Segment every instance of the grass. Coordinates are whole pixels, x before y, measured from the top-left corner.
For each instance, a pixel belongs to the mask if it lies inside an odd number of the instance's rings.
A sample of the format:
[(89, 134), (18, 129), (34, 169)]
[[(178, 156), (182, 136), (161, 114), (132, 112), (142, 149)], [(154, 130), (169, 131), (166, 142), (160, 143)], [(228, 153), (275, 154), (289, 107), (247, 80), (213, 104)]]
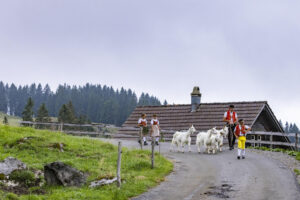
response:
[(9, 125), (14, 126), (19, 126), (19, 121), (23, 121), (22, 120), (20, 117), (12, 116), (5, 114), (2, 112), (0, 112), (0, 124), (4, 124), (3, 123), (4, 116), (6, 116), (8, 120)]
[[(25, 163), (32, 170), (42, 170), (45, 164), (57, 161), (61, 161), (74, 167), (88, 174), (88, 183), (106, 177), (116, 177), (117, 147), (101, 141), (84, 137), (75, 137), (60, 133), (43, 130), (37, 130), (30, 128), (5, 126), (0, 125), (0, 161), (9, 156), (15, 157)], [(36, 194), (18, 196), (17, 198), (22, 200), (37, 199), (57, 200), (70, 199), (93, 199), (110, 200), (127, 199), (139, 195), (165, 179), (163, 178), (173, 170), (173, 164), (160, 155), (156, 154), (155, 161), (156, 166), (152, 170), (150, 165), (151, 159), (150, 160), (151, 152), (144, 150), (129, 150), (123, 147), (122, 152), (122, 186), (119, 190), (114, 184), (94, 189), (88, 188), (88, 184), (80, 188), (56, 186), (57, 187), (43, 186), (41, 188), (47, 192), (43, 195), (34, 195)], [(14, 199), (16, 195), (0, 191), (0, 198)], [(56, 145), (58, 143), (64, 143), (64, 152), (60, 152)], [(24, 140), (25, 136), (30, 139)]]
[(263, 147), (252, 147), (251, 146), (246, 148), (253, 149), (254, 149), (266, 151), (280, 152), (285, 153), (291, 156), (295, 157), (295, 159), (300, 161), (300, 152), (295, 151), (291, 150), (282, 149), (280, 148), (276, 148), (272, 149), (267, 147), (261, 146)]

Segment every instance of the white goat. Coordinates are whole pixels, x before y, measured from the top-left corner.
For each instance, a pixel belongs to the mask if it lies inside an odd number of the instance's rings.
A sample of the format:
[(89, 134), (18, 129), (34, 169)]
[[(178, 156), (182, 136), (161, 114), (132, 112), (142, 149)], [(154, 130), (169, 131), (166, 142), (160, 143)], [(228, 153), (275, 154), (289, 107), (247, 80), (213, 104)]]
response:
[(226, 138), (229, 132), (229, 130), (227, 126), (224, 126), (223, 129), (219, 130), (215, 130), (217, 131), (217, 140), (220, 153), (221, 151), (222, 153), (223, 141), (224, 137)]
[(184, 150), (185, 144), (188, 144), (189, 150), (190, 153), (191, 151), (191, 147), (190, 149), (191, 143), (191, 137), (190, 137), (196, 130), (192, 124), (188, 131), (178, 131), (174, 133), (172, 141), (170, 148), (170, 152), (171, 150), (172, 152), (174, 144), (175, 145), (177, 145), (178, 153), (179, 151), (179, 145), (181, 148), (181, 150), (184, 154)]
[(216, 135), (217, 133), (216, 128), (212, 128), (205, 132), (199, 132), (197, 135), (196, 144), (198, 148), (198, 152), (201, 153), (201, 147), (204, 147), (204, 152), (210, 153), (210, 150), (213, 150), (212, 145), (215, 146), (217, 138)]

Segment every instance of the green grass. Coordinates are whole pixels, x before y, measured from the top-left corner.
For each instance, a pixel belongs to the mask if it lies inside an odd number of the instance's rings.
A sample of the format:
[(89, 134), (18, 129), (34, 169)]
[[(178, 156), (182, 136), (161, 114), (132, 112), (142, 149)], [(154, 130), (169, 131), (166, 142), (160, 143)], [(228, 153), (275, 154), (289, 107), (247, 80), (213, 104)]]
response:
[[(36, 130), (31, 128), (6, 126), (0, 125), (0, 161), (9, 156), (15, 157), (25, 163), (32, 170), (42, 169), (45, 164), (57, 161), (61, 161), (89, 174), (88, 183), (95, 180), (98, 180), (104, 177), (116, 177), (117, 147), (101, 141), (84, 137), (75, 137), (60, 133), (43, 130)], [(45, 199), (49, 200), (78, 199), (93, 199), (110, 200), (127, 199), (139, 195), (165, 179), (163, 178), (173, 170), (173, 164), (160, 155), (156, 154), (155, 161), (156, 166), (152, 170), (150, 164), (151, 160), (150, 158), (151, 154), (149, 151), (133, 150), (122, 148), (122, 186), (119, 190), (115, 184), (94, 189), (90, 189), (87, 185), (80, 188), (70, 187), (58, 187), (42, 186), (46, 193), (45, 195), (25, 195), (19, 196), (19, 199)], [(55, 147), (57, 143), (61, 143), (65, 144), (64, 152), (61, 152)], [(14, 199), (14, 195), (5, 193), (0, 190), (0, 198), (9, 195)], [(28, 140), (21, 140), (25, 137), (32, 137)]]
[(266, 151), (280, 152), (285, 153), (291, 156), (295, 157), (296, 160), (300, 161), (300, 152), (295, 151), (291, 150), (289, 150), (278, 148), (270, 149), (272, 148), (264, 147), (265, 146), (261, 147), (252, 147), (251, 146), (246, 148), (253, 149), (254, 149)]
[(300, 176), (300, 170), (298, 169), (294, 169), (294, 173), (298, 176)]
[(19, 126), (19, 121), (23, 121), (22, 120), (20, 117), (12, 116), (5, 114), (2, 112), (0, 112), (0, 124), (4, 124), (3, 123), (4, 116), (6, 116), (8, 120), (9, 125), (14, 126)]

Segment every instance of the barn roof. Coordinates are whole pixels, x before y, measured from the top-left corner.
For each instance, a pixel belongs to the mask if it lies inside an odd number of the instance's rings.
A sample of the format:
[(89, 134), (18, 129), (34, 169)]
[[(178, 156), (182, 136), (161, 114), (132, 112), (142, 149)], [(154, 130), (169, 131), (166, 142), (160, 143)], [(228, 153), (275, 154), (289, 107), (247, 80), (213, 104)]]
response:
[(148, 122), (149, 123), (153, 114), (157, 114), (160, 124), (161, 129), (173, 131), (178, 130), (186, 130), (192, 123), (198, 131), (207, 130), (213, 127), (221, 128), (224, 124), (223, 119), (224, 112), (226, 112), (229, 104), (234, 104), (239, 119), (243, 118), (245, 120), (245, 124), (252, 126), (258, 118), (263, 110), (269, 113), (271, 119), (273, 124), (277, 127), (278, 131), (282, 132), (283, 131), (271, 109), (267, 102), (268, 101), (252, 101), (250, 102), (237, 102), (215, 103), (201, 103), (197, 108), (196, 112), (191, 112), (191, 104), (175, 105), (153, 106), (141, 106), (136, 108), (122, 126), (120, 132), (125, 132), (129, 128), (137, 127), (137, 123), (139, 116), (140, 118), (141, 113), (146, 113)]

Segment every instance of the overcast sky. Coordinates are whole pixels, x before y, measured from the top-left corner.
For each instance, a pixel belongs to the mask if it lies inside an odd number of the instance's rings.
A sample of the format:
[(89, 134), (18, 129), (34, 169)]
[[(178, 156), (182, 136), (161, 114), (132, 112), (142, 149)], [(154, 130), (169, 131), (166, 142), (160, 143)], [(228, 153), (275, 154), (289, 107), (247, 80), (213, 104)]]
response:
[(215, 102), (267, 100), (278, 118), (284, 121), (291, 121), (300, 124), (300, 1), (292, 0), (268, 0), (235, 1), (167, 0), (122, 0), (118, 1), (110, 0), (103, 1), (99, 0), (0, 0), (0, 80), (6, 83), (26, 84), (35, 83), (49, 84), (54, 91), (58, 84), (66, 83), (80, 85), (90, 83), (111, 85), (115, 88), (125, 87), (133, 89), (136, 93), (147, 92), (171, 103), (190, 103), (190, 96), (193, 86), (199, 86), (202, 93), (202, 102)]

